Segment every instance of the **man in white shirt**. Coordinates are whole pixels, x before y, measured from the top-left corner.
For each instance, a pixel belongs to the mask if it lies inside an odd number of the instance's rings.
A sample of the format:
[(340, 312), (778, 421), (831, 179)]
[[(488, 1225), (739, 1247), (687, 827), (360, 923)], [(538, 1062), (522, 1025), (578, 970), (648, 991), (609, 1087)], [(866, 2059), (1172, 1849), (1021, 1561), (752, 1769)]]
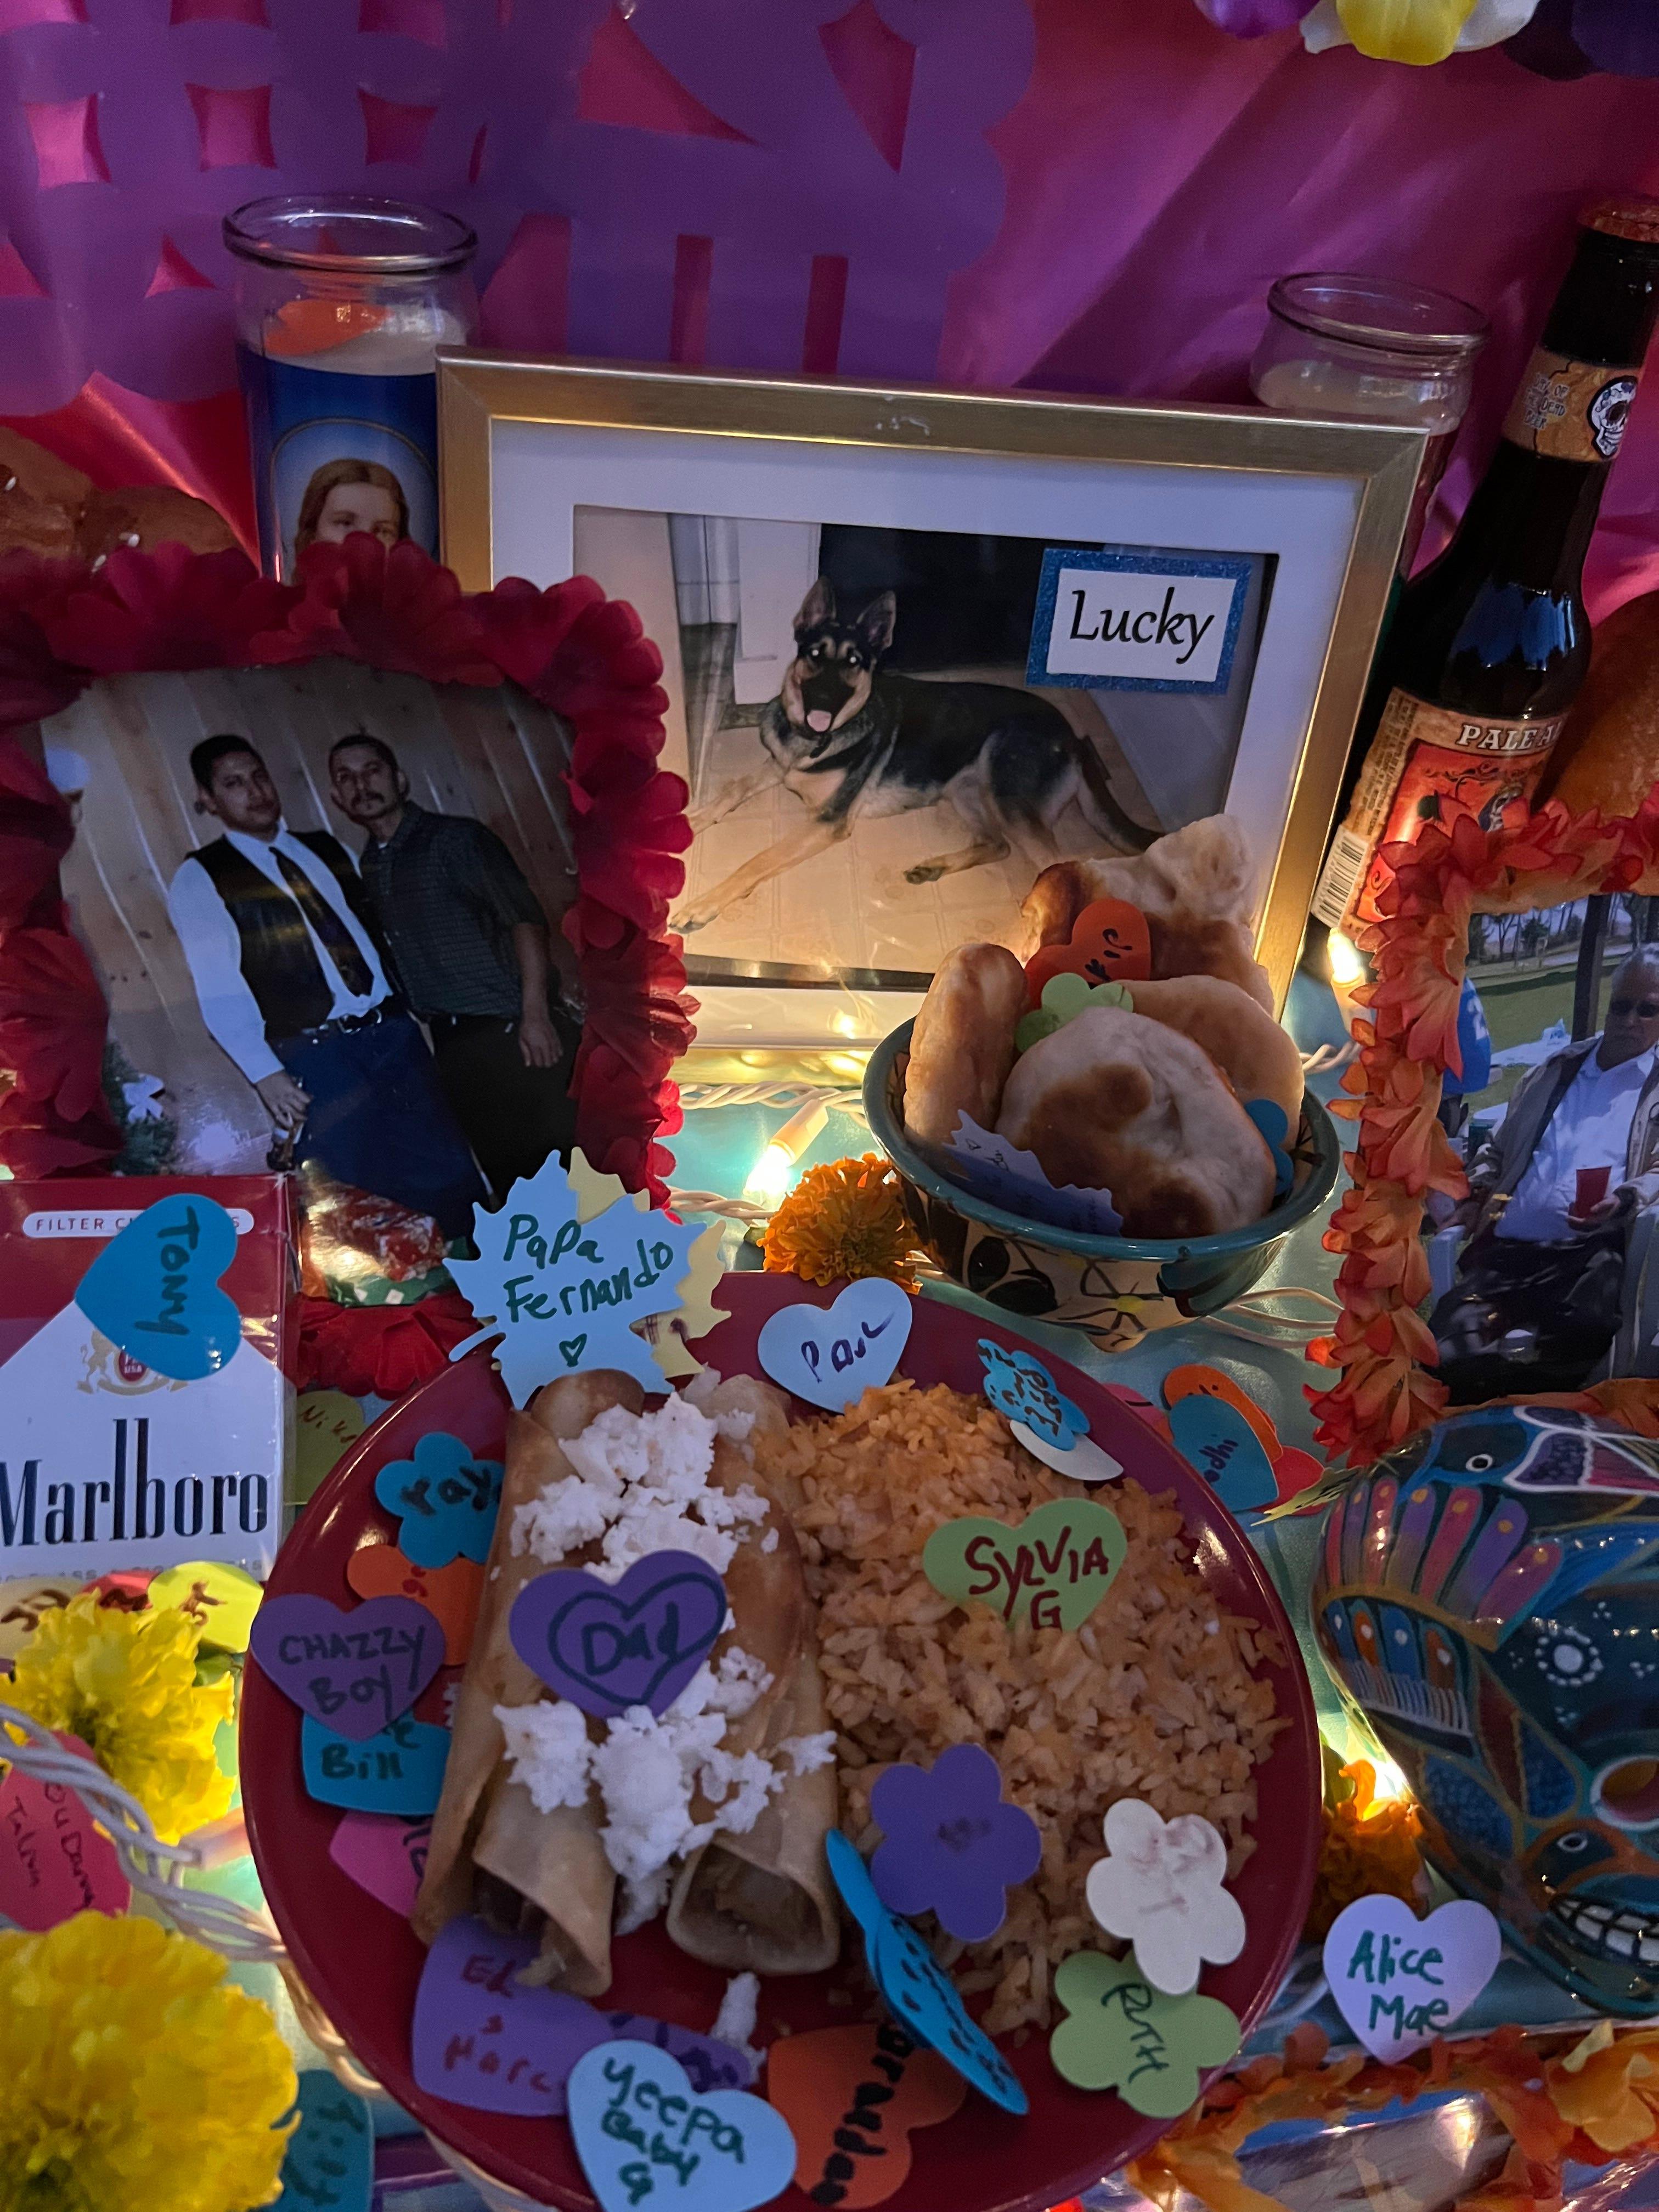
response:
[[(1525, 1389), (1561, 1389), (1578, 1388), (1606, 1351), (1618, 1322), (1626, 1234), (1631, 1219), (1659, 1200), (1659, 947), (1633, 951), (1613, 978), (1606, 1027), (1599, 1036), (1577, 1041), (1531, 1072), (1518, 1086), (1501, 1123), (1470, 1168), (1470, 1195), (1460, 1215), (1471, 1230), (1452, 1289), (1430, 1318), (1455, 1397), (1468, 1401), (1449, 1369), (1459, 1361), (1475, 1363), (1468, 1389), (1486, 1396)], [(1501, 1351), (1514, 1373), (1485, 1368)]]
[(280, 799), (263, 760), (245, 738), (228, 735), (204, 738), (190, 755), (198, 812), (217, 818), (223, 832), (181, 863), (169, 890), (169, 912), (191, 971), (205, 1026), (261, 1097), (279, 1140), (301, 1165), (314, 1163), (332, 1177), (433, 1216), (449, 1236), (466, 1234), (483, 1185), (442, 1094), (424, 1037), (394, 996), (362, 909), (355, 866), (343, 847), (327, 832), (291, 832), (283, 821)]

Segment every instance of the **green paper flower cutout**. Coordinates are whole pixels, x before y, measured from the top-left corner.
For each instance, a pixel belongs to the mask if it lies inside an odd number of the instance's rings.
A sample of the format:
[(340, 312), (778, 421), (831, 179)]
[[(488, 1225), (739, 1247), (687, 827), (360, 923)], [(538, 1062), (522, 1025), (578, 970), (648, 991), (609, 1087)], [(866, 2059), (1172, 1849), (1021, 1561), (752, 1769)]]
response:
[(1155, 1990), (1140, 1977), (1132, 1960), (1115, 1960), (1098, 1952), (1082, 1951), (1064, 1960), (1055, 1975), (1054, 1993), (1069, 2015), (1050, 2037), (1050, 2059), (1062, 2077), (1083, 2089), (1116, 2088), (1127, 2105), (1147, 2116), (1173, 2119), (1186, 2112), (1197, 2100), (1201, 2075), (1232, 2059), (1240, 2046), (1239, 2022), (1230, 2008), (1216, 2000), (1195, 1994), (1174, 1998)]
[(1042, 1038), (1053, 1034), (1091, 1006), (1104, 1006), (1133, 1010), (1132, 994), (1123, 984), (1112, 982), (1091, 987), (1082, 975), (1064, 971), (1050, 978), (1042, 990), (1041, 1006), (1025, 1015), (1015, 1028), (1016, 1051), (1023, 1053)]

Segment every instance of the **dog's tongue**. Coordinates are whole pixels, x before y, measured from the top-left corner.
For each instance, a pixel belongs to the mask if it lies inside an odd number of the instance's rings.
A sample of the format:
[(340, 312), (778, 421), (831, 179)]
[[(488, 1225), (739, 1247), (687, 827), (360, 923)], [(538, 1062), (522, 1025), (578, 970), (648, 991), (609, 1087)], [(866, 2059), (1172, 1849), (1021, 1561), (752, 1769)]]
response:
[(833, 718), (830, 713), (823, 710), (811, 710), (807, 716), (807, 723), (810, 729), (816, 732), (826, 732), (830, 728)]

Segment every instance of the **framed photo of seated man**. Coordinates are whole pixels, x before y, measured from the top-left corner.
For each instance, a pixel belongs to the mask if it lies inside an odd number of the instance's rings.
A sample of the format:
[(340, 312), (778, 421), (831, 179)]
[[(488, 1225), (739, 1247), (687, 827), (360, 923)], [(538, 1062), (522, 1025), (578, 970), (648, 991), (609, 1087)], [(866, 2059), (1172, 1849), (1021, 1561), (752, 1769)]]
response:
[[(388, 651), (398, 669), (306, 650), (295, 635), (277, 629), (264, 641), (274, 665), (125, 672), (87, 680), (67, 706), (1, 735), (41, 804), (69, 819), (57, 872), (64, 916), (109, 1010), (100, 1074), (103, 1112), (83, 1116), (82, 1157), (105, 1130), (113, 1166), (128, 1173), (300, 1171), (309, 1182), (356, 1190), (436, 1223), (447, 1240), (582, 1137), (582, 1077), (593, 1053), (612, 1039), (634, 1039), (642, 1025), (638, 923), (595, 933), (609, 939), (605, 957), (583, 962), (582, 842), (624, 853), (633, 831), (603, 795), (583, 792), (572, 768), (577, 727), (550, 701), (562, 680), (550, 669), (538, 696), (490, 667), (480, 629), (453, 615), (443, 650), (414, 635)], [(573, 619), (611, 617), (589, 648), (579, 711), (608, 697), (625, 702), (648, 753), (653, 693), (647, 665), (628, 663), (607, 695), (604, 671), (638, 634), (583, 586), (568, 609), (534, 595), (519, 610), (532, 644), (538, 624), (551, 651)], [(599, 1161), (621, 1140), (635, 1181), (647, 1159), (668, 1041), (590, 1108), (584, 1147)], [(20, 1137), (15, 1150), (20, 1172), (52, 1156)], [(421, 658), (441, 673), (447, 652), (460, 680), (434, 680), (410, 671)], [(374, 557), (421, 563), (421, 576), (441, 577), (413, 548)], [(11, 1024), (23, 1047), (16, 1092), (29, 1085), (30, 1036)]]

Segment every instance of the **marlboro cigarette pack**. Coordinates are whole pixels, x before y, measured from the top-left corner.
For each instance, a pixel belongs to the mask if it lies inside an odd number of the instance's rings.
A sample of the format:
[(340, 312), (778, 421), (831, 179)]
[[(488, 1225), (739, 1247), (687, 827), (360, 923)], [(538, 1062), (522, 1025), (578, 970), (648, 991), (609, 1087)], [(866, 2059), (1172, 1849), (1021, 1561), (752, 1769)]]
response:
[(276, 1176), (223, 1178), (95, 1178), (0, 1184), (0, 1580), (42, 1576), (93, 1578), (112, 1571), (219, 1559), (266, 1575), (281, 1534), (283, 1479), (294, 1397), (283, 1370), (295, 1272), (288, 1185)]

